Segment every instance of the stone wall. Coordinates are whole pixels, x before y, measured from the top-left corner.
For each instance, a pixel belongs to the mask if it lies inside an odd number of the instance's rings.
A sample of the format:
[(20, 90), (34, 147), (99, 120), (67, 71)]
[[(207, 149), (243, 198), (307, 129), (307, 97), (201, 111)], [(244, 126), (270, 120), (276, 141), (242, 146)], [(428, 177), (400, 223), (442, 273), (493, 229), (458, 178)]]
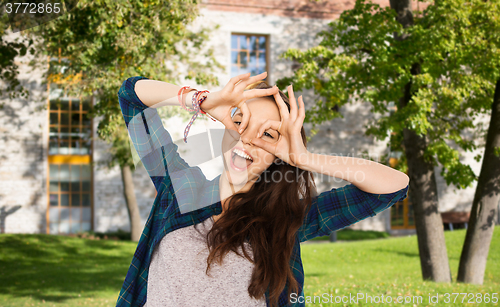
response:
[[(243, 13), (262, 14), (270, 14), (282, 17), (304, 17), (318, 19), (337, 19), (343, 11), (354, 8), (355, 1), (341, 1), (319, 0), (269, 0), (265, 1), (251, 0), (202, 0), (201, 5), (206, 8), (219, 11)], [(428, 5), (417, 1), (412, 1), (413, 10), (422, 10)], [(378, 4), (383, 7), (389, 6), (389, 1), (385, 0), (374, 0), (370, 2)]]
[[(130, 231), (130, 225), (129, 218), (123, 191), (123, 186), (120, 168), (116, 166), (111, 169), (107, 168), (104, 164), (110, 158), (106, 153), (110, 145), (101, 140), (94, 133), (94, 160), (95, 164), (94, 169), (94, 227), (95, 231), (102, 232), (121, 230)], [(142, 165), (139, 165), (137, 169), (133, 172), (133, 180), (135, 187), (135, 194), (140, 210), (143, 225), (146, 221), (155, 197), (155, 189), (146, 171)], [(94, 120), (94, 132), (97, 125), (98, 119)]]
[[(29, 90), (30, 95), (27, 99), (21, 98), (11, 100), (7, 97), (0, 97), (0, 232), (11, 233), (34, 233), (45, 232), (46, 222), (46, 206), (47, 202), (46, 189), (47, 167), (48, 117), (47, 110), (43, 108), (46, 103), (45, 97), (46, 87), (42, 82), (43, 69), (33, 70), (26, 64), (31, 58), (26, 56), (16, 60), (20, 70), (19, 79), (25, 88)], [(19, 35), (17, 33), (9, 36), (9, 40)]]

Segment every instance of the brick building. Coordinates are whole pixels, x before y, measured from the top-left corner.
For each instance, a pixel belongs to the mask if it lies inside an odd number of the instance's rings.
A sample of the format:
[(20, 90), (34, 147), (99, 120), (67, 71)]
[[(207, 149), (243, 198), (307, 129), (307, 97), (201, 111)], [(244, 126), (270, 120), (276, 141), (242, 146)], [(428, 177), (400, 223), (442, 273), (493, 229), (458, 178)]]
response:
[[(96, 134), (98, 119), (90, 119), (85, 115), (92, 101), (67, 98), (53, 99), (61, 94), (41, 84), (43, 71), (30, 72), (23, 66), (21, 77), (32, 93), (31, 100), (0, 101), (4, 104), (0, 111), (0, 149), (0, 231), (8, 233), (68, 233), (90, 230), (103, 232), (129, 228), (129, 223), (119, 167), (109, 170), (100, 165), (105, 162), (108, 145), (99, 140)], [(216, 58), (226, 65), (226, 71), (218, 75), (222, 88), (232, 76), (251, 71), (252, 75), (268, 71), (267, 81), (272, 84), (279, 78), (290, 75), (294, 66), (292, 62), (277, 58), (289, 48), (306, 49), (320, 43), (314, 34), (325, 29), (330, 21), (338, 17), (343, 10), (352, 8), (354, 1), (341, 1), (273, 0), (265, 1), (245, 0), (202, 0), (200, 6), (200, 15), (192, 26), (219, 24), (219, 28), (212, 33), (209, 44), (214, 46)], [(387, 153), (386, 142), (377, 142), (363, 135), (363, 126), (371, 116), (368, 103), (343, 106), (340, 110), (344, 117), (322, 125), (319, 132), (309, 144), (310, 150), (316, 153), (357, 156), (366, 149), (372, 158)], [(352, 226), (357, 229), (394, 231), (404, 229), (412, 231), (411, 197), (383, 213)], [(440, 168), (436, 168), (441, 211), (469, 211), (475, 187), (459, 191), (445, 183), (439, 175)], [(134, 173), (137, 200), (140, 206), (142, 219), (146, 221), (155, 196), (155, 190), (144, 168), (140, 165)], [(175, 138), (180, 139), (186, 122), (172, 117), (163, 123)], [(317, 177), (318, 192), (348, 184), (331, 178)], [(209, 128), (221, 128), (220, 124), (209, 121), (197, 121), (191, 130), (191, 135), (202, 132)], [(464, 154), (463, 159), (470, 162), (474, 171), (479, 174), (480, 165), (472, 158), (480, 152)], [(221, 164), (199, 165), (209, 173), (222, 168)], [(47, 101), (47, 108), (39, 111), (35, 101)], [(303, 92), (305, 102), (313, 101), (311, 92)], [(389, 1), (375, 1), (386, 6)], [(397, 159), (399, 153), (392, 153), (393, 158)], [(186, 85), (196, 85), (186, 80)]]

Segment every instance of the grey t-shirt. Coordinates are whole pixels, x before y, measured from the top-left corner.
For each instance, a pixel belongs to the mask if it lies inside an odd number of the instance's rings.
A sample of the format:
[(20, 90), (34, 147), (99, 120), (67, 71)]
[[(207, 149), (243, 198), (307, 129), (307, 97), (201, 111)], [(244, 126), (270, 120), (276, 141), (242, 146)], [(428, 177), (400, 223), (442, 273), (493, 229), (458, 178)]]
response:
[[(229, 252), (225, 257), (222, 264), (212, 263), (208, 277), (206, 273), (208, 250), (206, 244), (206, 234), (211, 228), (214, 220), (210, 218), (196, 226), (200, 233), (192, 226), (181, 228), (166, 235), (154, 249), (150, 265), (147, 289), (147, 307), (172, 306), (178, 307), (183, 306), (225, 306), (229, 307), (240, 306), (266, 306), (265, 298), (257, 300), (249, 296), (248, 289), (253, 268), (253, 264), (245, 258), (239, 256), (233, 252)], [(252, 257), (251, 247), (247, 242), (246, 249)]]

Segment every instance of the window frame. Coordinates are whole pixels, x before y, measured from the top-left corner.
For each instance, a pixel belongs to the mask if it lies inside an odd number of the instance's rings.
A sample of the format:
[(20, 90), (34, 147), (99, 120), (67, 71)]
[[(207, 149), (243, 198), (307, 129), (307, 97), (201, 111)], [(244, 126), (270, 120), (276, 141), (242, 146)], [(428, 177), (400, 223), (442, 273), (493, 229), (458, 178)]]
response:
[[(271, 35), (263, 33), (243, 32), (230, 32), (229, 49), (229, 73), (230, 77), (235, 77), (232, 74), (233, 63), (232, 60), (232, 52), (237, 50), (239, 58), (239, 53), (241, 49), (232, 49), (232, 42), (233, 36), (238, 36), (242, 35), (247, 37), (255, 36), (260, 37), (265, 37), (266, 40), (265, 45), (265, 59), (266, 63), (264, 71), (267, 71), (267, 76), (265, 80), (268, 84), (272, 85), (271, 81), (270, 62), (270, 41)], [(247, 54), (249, 58), (250, 49), (242, 49), (247, 50)], [(258, 56), (257, 59), (258, 62)]]
[[(90, 187), (89, 191), (90, 209), (90, 231), (93, 231), (95, 227), (94, 222), (94, 215), (95, 211), (94, 204), (94, 176), (93, 159), (94, 149), (93, 134), (94, 136), (93, 118), (89, 117), (90, 139), (90, 152), (87, 154), (59, 154), (50, 154), (50, 136), (51, 120), (50, 122), (51, 108), (51, 84), (58, 84), (47, 79), (47, 129), (47, 148), (46, 146), (47, 164), (46, 189), (47, 195), (46, 222), (46, 233), (50, 235), (50, 197), (51, 193), (50, 188), (50, 165), (57, 165), (66, 164), (73, 165), (88, 164), (90, 167)], [(63, 89), (63, 94), (60, 98), (79, 101), (79, 113), (80, 119), (78, 127), (83, 129), (83, 114), (82, 97), (75, 97), (65, 96)], [(94, 105), (94, 97), (90, 95), (89, 99), (90, 109)], [(58, 109), (58, 132), (60, 132), (60, 118), (61, 111)], [(69, 120), (68, 128), (71, 128), (71, 112), (68, 112)], [(61, 233), (58, 228), (57, 235), (68, 235), (73, 232)], [(80, 225), (83, 220), (83, 210), (80, 210)], [(48, 65), (49, 69), (51, 58), (47, 57)], [(83, 191), (81, 188), (78, 194), (83, 195)], [(57, 208), (61, 208), (61, 204), (59, 200)], [(60, 148), (60, 141), (58, 138), (58, 148)], [(72, 193), (68, 192), (70, 200)], [(57, 195), (61, 194), (60, 188)], [(83, 208), (82, 203), (78, 207)], [(61, 63), (61, 59), (59, 56), (59, 63)], [(80, 185), (83, 183), (80, 178)], [(73, 208), (71, 205), (67, 208)], [(70, 141), (70, 148), (72, 148)]]

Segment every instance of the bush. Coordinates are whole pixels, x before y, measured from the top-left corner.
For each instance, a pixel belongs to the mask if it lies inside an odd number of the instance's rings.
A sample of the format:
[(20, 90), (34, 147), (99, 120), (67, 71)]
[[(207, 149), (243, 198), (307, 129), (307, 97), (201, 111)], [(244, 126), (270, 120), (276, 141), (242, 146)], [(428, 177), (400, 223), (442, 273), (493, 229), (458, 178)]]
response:
[(75, 236), (79, 238), (89, 239), (94, 240), (98, 240), (102, 239), (107, 240), (111, 240), (130, 241), (131, 239), (131, 233), (119, 229), (119, 230), (112, 232), (105, 232), (107, 233), (89, 231), (87, 232), (82, 232), (75, 235), (71, 235), (71, 236)]
[[(368, 240), (384, 238), (390, 237), (389, 233), (385, 232), (356, 230), (348, 229), (345, 229), (337, 231), (337, 241), (349, 241)], [(309, 241), (329, 240), (329, 236), (323, 236), (321, 237), (317, 237)]]

